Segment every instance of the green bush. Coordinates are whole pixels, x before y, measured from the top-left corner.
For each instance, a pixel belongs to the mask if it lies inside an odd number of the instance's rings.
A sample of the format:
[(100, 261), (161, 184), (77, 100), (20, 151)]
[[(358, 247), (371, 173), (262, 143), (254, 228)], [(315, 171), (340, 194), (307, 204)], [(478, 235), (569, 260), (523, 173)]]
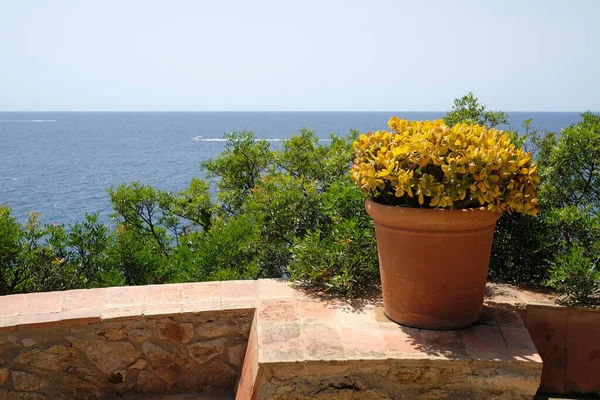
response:
[(364, 294), (379, 283), (379, 271), (374, 229), (372, 221), (364, 211), (364, 197), (354, 184), (345, 179), (340, 179), (332, 184), (322, 196), (324, 214), (329, 217), (329, 223), (320, 229), (309, 230), (305, 235), (296, 237), (292, 251), (293, 256), (288, 269), (292, 279), (311, 287), (341, 294), (357, 295)]
[(550, 276), (544, 283), (565, 296), (561, 301), (568, 305), (579, 305), (588, 306), (597, 304), (598, 300), (597, 296), (600, 292), (600, 258), (597, 254), (595, 259), (590, 257), (588, 252), (582, 247), (578, 245), (574, 245), (565, 253), (559, 256), (553, 261), (550, 272)]
[(257, 279), (261, 276), (256, 255), (260, 231), (244, 216), (217, 220), (209, 231), (204, 231), (185, 235), (169, 260), (170, 264), (170, 269), (178, 274), (171, 281), (204, 281), (250, 279)]
[(0, 293), (4, 294), (85, 288), (120, 284), (121, 280), (114, 272), (107, 254), (112, 245), (109, 229), (98, 222), (98, 216), (94, 214), (85, 216), (85, 220), (70, 226), (68, 230), (61, 225), (40, 225), (39, 214), (30, 213), (27, 223), (22, 226), (12, 217), (10, 209), (5, 205), (0, 205)]

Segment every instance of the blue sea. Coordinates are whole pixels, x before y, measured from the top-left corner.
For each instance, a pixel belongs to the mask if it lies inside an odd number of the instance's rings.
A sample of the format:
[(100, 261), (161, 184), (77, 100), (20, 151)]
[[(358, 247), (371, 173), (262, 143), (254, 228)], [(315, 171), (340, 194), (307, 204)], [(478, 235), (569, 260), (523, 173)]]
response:
[[(217, 156), (225, 145), (223, 134), (230, 131), (251, 130), (260, 138), (268, 139), (274, 149), (280, 147), (282, 139), (288, 138), (302, 127), (313, 129), (319, 138), (328, 139), (330, 132), (345, 136), (352, 128), (364, 132), (387, 128), (387, 120), (394, 115), (410, 119), (433, 119), (441, 117), (445, 112), (397, 112), (0, 112), (0, 204), (8, 203), (19, 221), (26, 221), (28, 211), (42, 212), (42, 222), (70, 224), (82, 219), (84, 213), (99, 212), (103, 222), (108, 221), (111, 209), (106, 188), (123, 183), (137, 181), (171, 191), (178, 191), (186, 187), (192, 177), (202, 176), (199, 168), (202, 161)], [(581, 120), (580, 113), (513, 112), (509, 114), (511, 128), (519, 129), (526, 118), (533, 118), (533, 128), (555, 131)]]

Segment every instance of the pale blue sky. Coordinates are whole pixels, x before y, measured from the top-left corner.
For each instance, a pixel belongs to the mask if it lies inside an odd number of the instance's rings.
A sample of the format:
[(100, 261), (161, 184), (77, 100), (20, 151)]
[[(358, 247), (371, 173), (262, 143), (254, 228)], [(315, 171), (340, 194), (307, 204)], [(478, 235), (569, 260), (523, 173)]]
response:
[(345, 111), (448, 110), (453, 99), (471, 90), (491, 108), (513, 111), (565, 111), (600, 110), (600, 0), (566, 0), (378, 1), (374, 0), (228, 1), (170, 1), (0, 0), (0, 111), (27, 110), (203, 111), (224, 110), (340, 110)]

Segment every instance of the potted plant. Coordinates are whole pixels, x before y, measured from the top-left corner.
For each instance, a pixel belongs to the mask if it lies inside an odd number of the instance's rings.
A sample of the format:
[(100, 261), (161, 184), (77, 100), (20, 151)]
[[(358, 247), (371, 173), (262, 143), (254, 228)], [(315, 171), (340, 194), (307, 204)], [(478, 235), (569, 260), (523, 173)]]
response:
[(392, 117), (389, 122), (390, 131), (379, 131), (361, 136), (354, 144), (356, 155), (351, 171), (352, 178), (363, 191), (371, 195), (365, 202), (366, 210), (374, 221), (378, 250), (385, 312), (389, 318), (400, 324), (426, 329), (455, 329), (469, 326), (476, 322), (482, 311), (489, 260), (496, 221), (504, 212), (536, 215), (536, 188), (539, 178), (530, 154), (515, 147), (508, 133), (478, 125), (460, 124), (450, 127), (442, 121), (410, 121)]

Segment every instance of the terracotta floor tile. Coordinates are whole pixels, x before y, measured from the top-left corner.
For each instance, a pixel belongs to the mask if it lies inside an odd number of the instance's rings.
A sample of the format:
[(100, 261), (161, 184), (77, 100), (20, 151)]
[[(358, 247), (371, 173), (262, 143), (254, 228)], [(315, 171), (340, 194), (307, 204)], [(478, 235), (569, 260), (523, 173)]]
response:
[(198, 283), (187, 283), (183, 284), (182, 295), (182, 299), (184, 302), (193, 303), (199, 302), (208, 301), (220, 300), (221, 294), (221, 282), (202, 282)]
[(49, 313), (59, 313), (62, 311), (64, 302), (65, 292), (46, 292), (42, 293), (31, 293), (26, 295), (22, 304), (20, 312), (21, 315), (29, 315)]
[(492, 348), (501, 347), (505, 347), (506, 343), (499, 328), (495, 326), (476, 325), (460, 331), (467, 347), (487, 347)]
[(345, 354), (340, 329), (334, 325), (330, 324), (308, 324), (302, 323), (302, 340), (304, 345), (306, 360), (342, 360), (346, 358)]
[(413, 328), (399, 326), (395, 329), (386, 329), (381, 331), (381, 333), (387, 353), (390, 358), (395, 358), (400, 357), (405, 354), (411, 354), (415, 355), (420, 354), (426, 356), (420, 330)]
[(527, 329), (523, 327), (524, 328), (505, 326), (501, 326), (500, 328), (504, 338), (507, 344), (510, 348), (515, 348), (534, 350), (537, 352), (536, 348)]
[(382, 337), (378, 330), (375, 330), (362, 327), (347, 327), (341, 326), (342, 342), (344, 348), (345, 354), (348, 359), (382, 359), (386, 357), (386, 352)]
[(512, 357), (507, 346), (501, 347), (468, 346), (467, 348), (467, 352), (472, 359), (478, 361), (500, 361), (507, 362), (511, 361)]
[(258, 292), (260, 300), (275, 299), (292, 299), (294, 296), (294, 289), (291, 288), (287, 280), (283, 279), (263, 279), (258, 281)]
[(328, 306), (327, 302), (322, 302), (311, 300), (306, 300), (296, 299), (297, 306), (297, 310), (299, 318), (304, 319), (308, 319), (317, 321), (322, 320), (327, 320), (332, 319), (336, 317), (336, 310)]
[(522, 362), (542, 363), (542, 359), (536, 350), (533, 350), (525, 348), (514, 348), (509, 346), (509, 351), (513, 361)]
[(7, 317), (14, 316), (18, 315), (21, 309), (25, 296), (26, 295), (20, 294), (15, 295), (0, 296), (0, 317)]
[(281, 323), (298, 321), (298, 314), (296, 310), (296, 302), (293, 300), (271, 300), (267, 301), (262, 301), (258, 310), (258, 324), (260, 325), (264, 324)]
[(240, 300), (244, 299), (253, 300), (258, 298), (257, 281), (253, 280), (242, 280), (238, 281), (225, 281), (221, 282), (221, 301), (234, 300)]
[(439, 331), (431, 330), (420, 330), (421, 336), (423, 343), (423, 351), (431, 358), (439, 357), (451, 359), (468, 359), (470, 357), (466, 351), (465, 344), (459, 332), (452, 330)]
[(378, 328), (379, 326), (375, 313), (375, 311), (371, 308), (365, 308), (361, 310), (337, 309), (336, 312), (336, 316), (341, 326), (370, 326), (374, 328)]
[(505, 361), (509, 361), (511, 357), (506, 343), (499, 328), (495, 326), (477, 325), (466, 329), (461, 332), (465, 342), (467, 353), (475, 360), (489, 361), (494, 360)]
[(101, 288), (99, 289), (85, 289), (73, 290), (65, 292), (65, 295), (63, 307), (63, 311), (69, 311), (89, 309), (102, 309), (107, 289)]
[(282, 324), (277, 324), (265, 326), (259, 326), (257, 329), (259, 348), (259, 352), (263, 349), (284, 349), (289, 347), (294, 348), (302, 348), (303, 344), (301, 337), (301, 328), (299, 323), (280, 323)]
[(459, 331), (449, 330), (420, 330), (421, 336), (425, 345), (433, 347), (445, 348), (461, 349), (465, 347), (465, 345)]
[(127, 307), (140, 306), (140, 309), (144, 302), (146, 287), (144, 286), (127, 286), (123, 287), (111, 287), (106, 289), (104, 308)]
[(14, 315), (15, 316), (1, 317), (0, 318), (0, 330), (11, 330), (16, 329), (16, 325), (18, 316)]
[(146, 287), (144, 305), (167, 304), (182, 304), (182, 298), (183, 284), (166, 284), (164, 285), (151, 285)]

